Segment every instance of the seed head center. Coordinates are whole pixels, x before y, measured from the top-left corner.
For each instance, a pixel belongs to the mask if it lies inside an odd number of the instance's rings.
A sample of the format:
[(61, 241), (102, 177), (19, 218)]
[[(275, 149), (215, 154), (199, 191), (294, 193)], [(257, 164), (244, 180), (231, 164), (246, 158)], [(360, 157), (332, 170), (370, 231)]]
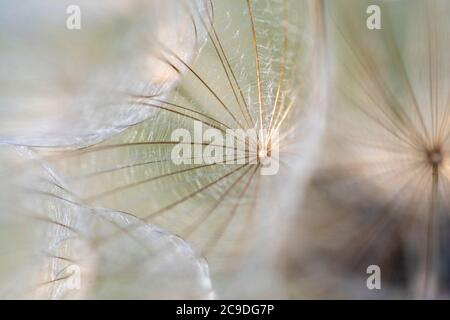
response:
[(443, 155), (441, 150), (439, 149), (435, 149), (428, 152), (428, 160), (431, 165), (436, 166), (440, 165), (443, 161)]
[(269, 159), (267, 152), (267, 150), (265, 149), (261, 149), (258, 154), (258, 156), (260, 163), (264, 164), (263, 165), (267, 162), (268, 162), (268, 157)]

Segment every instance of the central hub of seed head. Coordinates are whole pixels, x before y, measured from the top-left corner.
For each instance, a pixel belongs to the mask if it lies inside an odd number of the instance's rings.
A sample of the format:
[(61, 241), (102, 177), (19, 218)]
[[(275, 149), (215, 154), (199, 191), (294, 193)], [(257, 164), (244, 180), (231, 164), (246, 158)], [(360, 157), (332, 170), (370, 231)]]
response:
[(262, 139), (258, 139), (257, 148), (257, 153), (256, 151), (257, 157), (257, 162), (263, 165), (263, 166), (268, 165), (270, 164), (271, 150), (271, 138), (269, 137), (267, 142), (266, 142)]
[(431, 165), (435, 166), (439, 166), (443, 161), (443, 155), (441, 150), (439, 149), (434, 149), (430, 151), (429, 150), (427, 157), (428, 155), (428, 160)]
[(258, 152), (258, 161), (263, 165), (267, 165), (269, 161), (269, 156), (266, 149), (264, 148)]

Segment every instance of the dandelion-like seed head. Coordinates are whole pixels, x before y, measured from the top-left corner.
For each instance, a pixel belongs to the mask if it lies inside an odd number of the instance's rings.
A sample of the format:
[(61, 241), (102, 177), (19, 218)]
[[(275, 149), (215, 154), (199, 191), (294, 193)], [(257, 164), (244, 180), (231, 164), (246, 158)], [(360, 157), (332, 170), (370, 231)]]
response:
[[(314, 25), (322, 18), (322, 1), (272, 0), (245, 0), (232, 2), (206, 0), (184, 1), (166, 1), (158, 2), (163, 10), (154, 10), (162, 20), (151, 29), (151, 41), (135, 41), (152, 44), (136, 51), (136, 59), (129, 59), (140, 79), (119, 89), (120, 106), (127, 112), (118, 112), (121, 121), (114, 121), (114, 129), (95, 139), (66, 149), (36, 147), (38, 155), (65, 181), (51, 201), (71, 206), (62, 208), (49, 223), (76, 238), (83, 238), (83, 248), (79, 250), (71, 243), (74, 252), (100, 260), (106, 257), (112, 263), (95, 266), (86, 263), (83, 268), (93, 270), (92, 275), (104, 282), (102, 271), (119, 270), (119, 266), (136, 265), (142, 273), (142, 278), (136, 279), (136, 288), (148, 289), (142, 283), (154, 283), (160, 272), (172, 271), (150, 259), (158, 259), (175, 267), (173, 272), (191, 270), (192, 274), (179, 278), (200, 281), (199, 295), (210, 289), (209, 275), (200, 256), (206, 256), (214, 276), (226, 274), (227, 284), (215, 284), (218, 288), (229, 287), (231, 280), (242, 286), (235, 273), (242, 274), (256, 285), (261, 282), (250, 265), (242, 266), (251, 260), (253, 264), (275, 257), (274, 248), (286, 219), (278, 213), (296, 211), (299, 196), (282, 190), (303, 188), (309, 176), (310, 160), (316, 149), (323, 128), (314, 121), (323, 119), (325, 105), (312, 100), (323, 93), (315, 91), (316, 76), (312, 67), (320, 64), (315, 44), (321, 42), (320, 29)], [(179, 263), (178, 251), (187, 248), (187, 244), (193, 248), (184, 264)], [(65, 217), (72, 217), (75, 213), (81, 216), (82, 226), (66, 223)], [(175, 141), (173, 132), (187, 133), (188, 141)], [(173, 158), (174, 145), (188, 146)], [(72, 261), (72, 253), (64, 252), (63, 262)], [(264, 278), (270, 273), (271, 264), (265, 264)], [(192, 292), (194, 287), (188, 282), (180, 285)], [(95, 228), (89, 228), (92, 224), (84, 214), (95, 219)], [(200, 268), (189, 268), (191, 261)], [(56, 251), (52, 255), (59, 257), (62, 252)], [(151, 268), (147, 268), (146, 261), (153, 263)], [(176, 253), (162, 256), (159, 252)], [(226, 155), (217, 156), (219, 149)], [(308, 150), (299, 155), (296, 150)], [(91, 116), (90, 121), (96, 123), (97, 119)], [(120, 277), (127, 271), (120, 269)]]
[[(448, 279), (448, 255), (443, 248), (448, 243), (449, 199), (450, 184), (449, 155), (450, 128), (449, 61), (447, 56), (449, 45), (448, 11), (450, 7), (443, 1), (403, 1), (411, 5), (408, 19), (384, 19), (383, 31), (371, 32), (360, 28), (361, 20), (348, 16), (348, 8), (355, 6), (367, 7), (369, 1), (335, 1), (336, 26), (331, 32), (337, 39), (337, 73), (341, 78), (336, 84), (336, 109), (330, 122), (329, 142), (326, 151), (324, 170), (317, 175), (317, 187), (331, 203), (321, 218), (340, 225), (332, 231), (323, 231), (332, 244), (319, 245), (320, 249), (326, 248), (335, 253), (348, 252), (340, 267), (349, 274), (355, 260), (360, 258), (360, 266), (364, 268), (372, 264), (379, 265), (385, 274), (402, 275), (404, 288), (416, 297), (436, 297), (446, 290), (443, 279)], [(342, 224), (348, 226), (348, 235), (342, 235)], [(404, 270), (403, 260), (414, 261)], [(314, 230), (311, 234), (315, 241), (319, 234)], [(383, 9), (386, 13), (391, 7), (384, 5)], [(400, 284), (394, 279), (391, 284), (395, 286)]]

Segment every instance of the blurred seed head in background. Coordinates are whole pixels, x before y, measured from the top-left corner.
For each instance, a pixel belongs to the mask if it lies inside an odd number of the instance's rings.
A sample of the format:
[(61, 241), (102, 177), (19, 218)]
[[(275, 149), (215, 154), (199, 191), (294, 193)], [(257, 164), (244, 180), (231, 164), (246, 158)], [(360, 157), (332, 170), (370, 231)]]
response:
[[(369, 30), (367, 24), (369, 0), (254, 0), (118, 1), (77, 1), (82, 17), (79, 31), (66, 28), (68, 2), (2, 1), (0, 13), (1, 78), (0, 113), (0, 296), (10, 298), (72, 299), (127, 298), (437, 298), (449, 296), (448, 216), (449, 52), (449, 5), (444, 1), (379, 1), (382, 29)], [(195, 123), (228, 137), (234, 151), (252, 150), (238, 163), (198, 163), (199, 150), (214, 141), (192, 142), (186, 163), (176, 164), (170, 156), (176, 143), (170, 136), (179, 128), (196, 137)], [(381, 291), (367, 288), (367, 268), (373, 265), (381, 267)], [(268, 159), (278, 161), (279, 169), (275, 175), (261, 175)], [(255, 129), (256, 135), (245, 140), (230, 131)]]

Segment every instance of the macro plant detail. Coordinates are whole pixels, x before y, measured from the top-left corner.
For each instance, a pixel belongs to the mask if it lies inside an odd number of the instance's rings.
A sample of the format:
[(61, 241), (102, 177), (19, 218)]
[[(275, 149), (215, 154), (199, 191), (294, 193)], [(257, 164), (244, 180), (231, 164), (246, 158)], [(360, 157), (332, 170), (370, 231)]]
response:
[[(150, 84), (143, 82), (145, 75), (138, 69), (138, 77), (129, 84), (120, 83), (133, 76), (129, 70), (107, 97), (114, 105), (104, 105), (98, 112), (96, 103), (85, 106), (93, 122), (78, 137), (64, 134), (61, 139), (39, 137), (4, 140), (18, 148), (28, 148), (58, 176), (58, 193), (46, 191), (47, 201), (64, 204), (64, 213), (43, 208), (38, 217), (52, 216), (44, 221), (66, 230), (62, 234), (52, 231), (57, 243), (64, 242), (64, 248), (56, 245), (51, 256), (43, 265), (53, 274), (38, 291), (45, 297), (70, 297), (71, 291), (62, 285), (69, 262), (76, 261), (80, 269), (82, 290), (75, 292), (75, 297), (105, 297), (105, 288), (111, 287), (111, 297), (117, 294), (115, 276), (128, 279), (132, 298), (142, 291), (132, 284), (140, 281), (154, 281), (152, 273), (143, 271), (142, 278), (128, 278), (133, 266), (138, 270), (145, 270), (145, 262), (172, 260), (175, 265), (180, 257), (170, 255), (183, 246), (182, 242), (173, 248), (167, 245), (159, 249), (167, 254), (156, 253), (161, 241), (141, 236), (144, 226), (156, 232), (165, 232), (187, 243), (193, 260), (198, 259), (198, 269), (185, 265), (165, 271), (183, 274), (193, 272), (190, 278), (200, 282), (198, 291), (183, 281), (193, 292), (173, 288), (175, 296), (210, 297), (231, 295), (242, 278), (254, 274), (252, 264), (265, 260), (261, 273), (248, 281), (253, 284), (263, 273), (269, 280), (274, 272), (269, 261), (275, 258), (277, 243), (271, 234), (279, 231), (283, 222), (276, 216), (289, 206), (295, 207), (299, 199), (289, 199), (282, 190), (293, 187), (302, 188), (309, 175), (310, 160), (314, 155), (324, 120), (323, 73), (320, 1), (238, 1), (231, 3), (216, 1), (175, 1), (153, 6), (167, 9), (168, 19), (156, 25), (146, 38), (151, 40), (150, 45), (140, 44), (136, 62), (144, 61)], [(228, 164), (223, 161), (210, 162), (197, 148), (215, 147), (213, 136), (218, 133), (233, 144), (224, 146), (224, 154), (237, 151), (231, 156), (237, 163)], [(181, 142), (170, 138), (177, 129), (192, 133), (192, 155), (177, 164), (171, 158), (174, 147)], [(121, 259), (118, 245), (126, 248), (127, 243), (132, 248), (142, 246), (145, 252)], [(195, 125), (214, 130), (210, 140), (197, 143)], [(270, 177), (263, 173), (272, 158), (278, 165)], [(113, 110), (100, 129), (96, 117)], [(281, 207), (275, 200), (263, 200), (278, 193), (279, 198), (286, 198)], [(164, 298), (166, 290), (162, 284), (160, 291), (154, 290)], [(303, 154), (297, 152), (303, 146), (311, 151)], [(93, 212), (99, 222), (92, 222), (89, 212)], [(117, 113), (112, 106), (119, 106), (124, 110)], [(150, 47), (145, 55), (139, 56), (145, 47)], [(126, 260), (129, 268), (119, 269)], [(209, 275), (213, 278), (214, 290), (210, 285)], [(258, 250), (261, 245), (266, 247), (265, 253)], [(206, 257), (208, 263), (207, 270), (203, 265)], [(207, 162), (199, 164), (198, 157)], [(87, 29), (84, 22), (80, 31)], [(118, 271), (110, 275), (110, 269)]]
[[(336, 73), (340, 79), (332, 93), (336, 108), (329, 118), (329, 127), (323, 154), (323, 160), (315, 176), (313, 185), (321, 191), (316, 201), (323, 204), (314, 206), (315, 217), (304, 217), (305, 229), (312, 228), (318, 249), (324, 251), (322, 265), (330, 264), (336, 266), (343, 281), (335, 279), (329, 282), (344, 286), (353, 286), (356, 280), (349, 275), (370, 265), (378, 265), (384, 274), (384, 289), (377, 292), (367, 292), (363, 282), (356, 286), (354, 295), (389, 297), (435, 298), (448, 296), (448, 201), (449, 95), (449, 62), (448, 55), (450, 28), (446, 16), (450, 9), (446, 1), (410, 1), (408, 6), (403, 2), (381, 6), (383, 13), (383, 30), (365, 32), (364, 37), (359, 35), (363, 19), (356, 17), (350, 20), (345, 12), (351, 6), (363, 10), (370, 2), (362, 2), (357, 5), (338, 1), (329, 12), (335, 22), (330, 29), (330, 37), (336, 38)], [(404, 19), (392, 19), (400, 7), (408, 13)], [(350, 231), (345, 235), (337, 236), (343, 228)], [(325, 239), (336, 239), (332, 246)], [(338, 257), (339, 247), (346, 252)], [(334, 210), (325, 209), (328, 205), (335, 206)], [(303, 257), (305, 266), (309, 258)]]
[(348, 299), (447, 298), (449, 294), (449, 238), (450, 94), (449, 90), (450, 8), (447, 0), (372, 1), (368, 0), (164, 0), (68, 1), (34, 3), (30, 0), (17, 4), (8, 0), (0, 5), (0, 68), (6, 71), (0, 80), (0, 298), (45, 299), (198, 299), (343, 298)]

